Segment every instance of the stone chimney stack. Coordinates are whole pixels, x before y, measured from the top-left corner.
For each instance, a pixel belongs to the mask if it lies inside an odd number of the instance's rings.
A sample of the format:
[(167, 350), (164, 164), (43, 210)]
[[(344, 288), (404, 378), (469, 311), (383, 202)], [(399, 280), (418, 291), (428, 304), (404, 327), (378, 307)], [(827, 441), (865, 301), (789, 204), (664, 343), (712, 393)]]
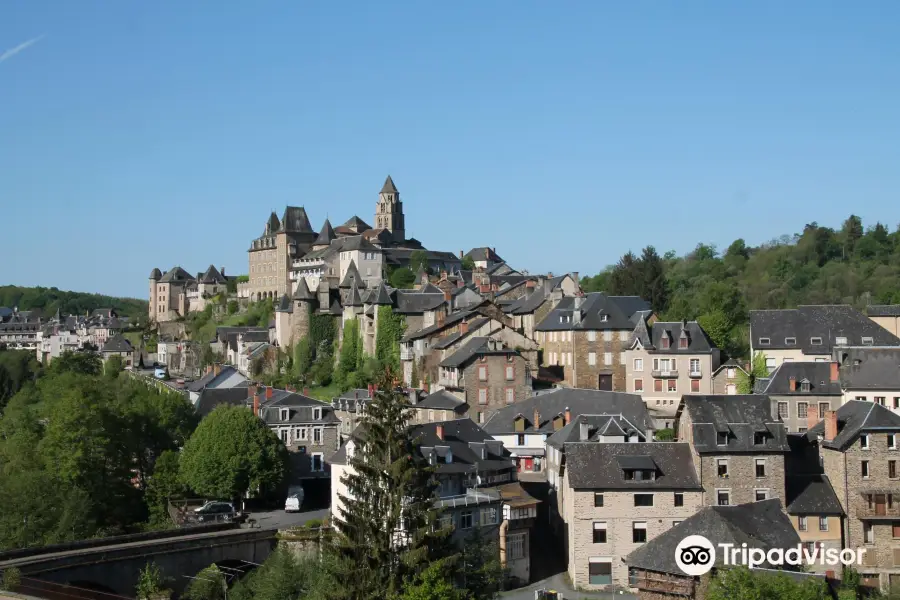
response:
[(464, 335), (468, 333), (469, 329), (469, 325), (468, 321), (465, 319), (460, 323), (459, 330), (461, 335)]
[(260, 408), (260, 396), (258, 392), (254, 393), (253, 400), (253, 413), (255, 416), (259, 416)]
[(533, 427), (537, 430), (540, 426), (540, 415), (539, 411), (537, 407), (534, 408)]
[(584, 442), (588, 441), (589, 437), (589, 425), (583, 418), (579, 423), (579, 441)]
[(836, 411), (826, 411), (825, 414), (824, 440), (830, 442), (834, 440), (838, 432), (838, 425)]
[(792, 375), (789, 379), (789, 389), (792, 393), (796, 391), (796, 378)]
[(444, 430), (443, 425), (437, 425), (436, 428), (436, 436), (437, 436), (439, 440), (443, 441), (444, 439)]
[(830, 382), (835, 383), (839, 381), (839, 362), (830, 362)]
[(271, 399), (273, 395), (273, 389), (271, 386), (267, 386), (265, 390), (266, 399)]
[(565, 407), (565, 423), (566, 425), (570, 424), (571, 420), (571, 412), (569, 407)]
[(818, 418), (817, 410), (814, 410), (813, 407), (808, 407), (807, 412), (807, 430), (810, 430), (817, 425), (819, 419)]

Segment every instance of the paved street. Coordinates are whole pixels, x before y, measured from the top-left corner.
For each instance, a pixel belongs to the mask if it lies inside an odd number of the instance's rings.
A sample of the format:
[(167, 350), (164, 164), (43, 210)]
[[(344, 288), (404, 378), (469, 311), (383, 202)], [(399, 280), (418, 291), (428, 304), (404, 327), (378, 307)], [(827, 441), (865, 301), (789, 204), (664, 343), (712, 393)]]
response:
[(330, 509), (326, 508), (317, 510), (294, 513), (287, 513), (283, 510), (277, 510), (254, 512), (250, 512), (250, 519), (255, 519), (260, 528), (274, 528), (283, 529), (295, 526), (301, 525), (313, 519), (322, 519), (329, 515)]
[(625, 593), (595, 592), (581, 592), (573, 590), (567, 583), (563, 573), (559, 573), (541, 581), (532, 584), (526, 587), (502, 593), (500, 597), (506, 600), (534, 600), (534, 594), (535, 590), (543, 589), (556, 591), (562, 594), (566, 600), (580, 600), (584, 599), (599, 600), (637, 600), (637, 596)]

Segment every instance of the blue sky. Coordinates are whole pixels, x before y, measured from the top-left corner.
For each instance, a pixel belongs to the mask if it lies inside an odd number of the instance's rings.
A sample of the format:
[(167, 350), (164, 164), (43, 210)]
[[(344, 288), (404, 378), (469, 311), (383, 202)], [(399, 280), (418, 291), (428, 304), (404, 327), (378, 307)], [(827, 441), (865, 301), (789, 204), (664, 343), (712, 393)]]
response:
[(448, 2), (122, 2), (11, 0), (0, 6), (0, 282), (146, 297), (149, 271), (179, 264), (196, 273), (213, 262), (234, 273), (247, 271), (246, 247), (261, 232), (270, 210), (302, 204), (318, 230), (327, 214), (336, 225), (356, 213), (370, 223), (384, 176), (391, 173), (404, 199), (408, 232), (433, 249), (453, 251), (489, 244), (519, 269), (589, 274), (646, 244), (683, 253), (702, 241), (723, 247), (739, 236), (754, 244), (801, 229), (809, 221), (836, 226), (851, 212), (895, 226), (900, 219), (900, 3), (808, 1), (700, 2), (549, 2), (500, 0)]

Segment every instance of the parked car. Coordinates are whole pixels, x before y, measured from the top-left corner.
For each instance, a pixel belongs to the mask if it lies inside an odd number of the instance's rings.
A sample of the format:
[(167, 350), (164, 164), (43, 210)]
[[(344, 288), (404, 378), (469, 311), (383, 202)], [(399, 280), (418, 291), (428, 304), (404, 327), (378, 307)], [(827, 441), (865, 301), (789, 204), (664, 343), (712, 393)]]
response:
[(157, 367), (154, 372), (154, 376), (159, 379), (164, 379), (166, 375), (166, 369), (163, 367)]
[(228, 502), (216, 501), (211, 501), (198, 508), (193, 510), (198, 522), (219, 521), (228, 521), (235, 520), (239, 515), (232, 504)]
[(288, 490), (288, 496), (285, 503), (285, 512), (299, 512), (303, 503), (304, 497), (304, 491), (302, 486), (290, 486)]

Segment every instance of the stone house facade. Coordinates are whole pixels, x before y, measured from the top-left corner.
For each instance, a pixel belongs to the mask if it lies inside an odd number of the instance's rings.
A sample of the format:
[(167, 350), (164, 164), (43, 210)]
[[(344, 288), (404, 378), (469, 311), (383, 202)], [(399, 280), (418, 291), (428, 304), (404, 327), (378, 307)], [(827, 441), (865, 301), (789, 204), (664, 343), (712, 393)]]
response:
[(808, 438), (818, 440), (823, 469), (829, 480), (838, 486), (837, 497), (846, 516), (843, 526), (844, 546), (848, 548), (867, 548), (863, 563), (858, 569), (865, 585), (884, 591), (900, 586), (900, 416), (879, 405), (860, 401), (850, 401), (836, 411), (828, 411), (824, 419), (808, 432)]
[(842, 402), (842, 394), (837, 363), (823, 362), (786, 362), (777, 367), (768, 380), (758, 381), (756, 391), (769, 397), (772, 404), (772, 413), (784, 422), (789, 432), (803, 433), (808, 430), (810, 421), (814, 424), (823, 418), (828, 410), (837, 410)]
[(731, 506), (777, 498), (785, 506), (785, 454), (790, 452), (785, 424), (771, 415), (771, 403), (768, 397), (759, 395), (704, 396), (684, 396), (676, 417), (676, 439), (690, 444), (694, 464), (705, 492), (704, 505)]
[[(822, 552), (830, 549), (841, 550), (844, 512), (828, 477), (821, 474), (800, 474), (793, 472), (787, 481), (787, 502), (786, 511), (804, 546), (811, 552), (817, 548)], [(822, 574), (834, 568), (826, 565), (811, 565), (811, 571)]]
[(896, 336), (900, 336), (900, 305), (871, 305), (867, 307), (866, 312), (868, 318), (891, 333)]
[(595, 590), (630, 587), (628, 566), (620, 559), (697, 513), (703, 503), (703, 493), (695, 472), (687, 444), (669, 443), (567, 443), (566, 451), (568, 464), (563, 479), (567, 491), (562, 515), (566, 524), (565, 539), (569, 577), (577, 589)]
[(736, 395), (738, 392), (738, 385), (741, 377), (749, 375), (746, 368), (731, 358), (714, 370), (712, 377), (712, 395)]
[(868, 401), (884, 406), (900, 415), (900, 347), (846, 347), (835, 350), (833, 359), (839, 366), (840, 383), (844, 402), (852, 400)]

